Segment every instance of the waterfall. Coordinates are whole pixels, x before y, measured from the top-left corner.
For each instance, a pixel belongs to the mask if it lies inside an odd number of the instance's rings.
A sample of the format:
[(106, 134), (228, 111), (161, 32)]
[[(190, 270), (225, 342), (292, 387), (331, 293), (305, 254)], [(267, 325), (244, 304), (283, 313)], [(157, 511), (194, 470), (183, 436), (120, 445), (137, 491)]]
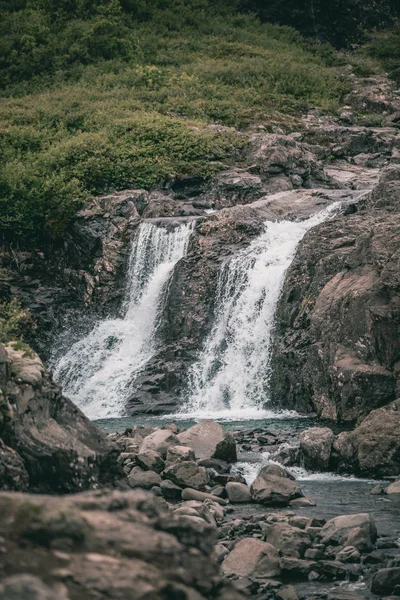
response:
[(55, 364), (54, 377), (63, 387), (65, 395), (72, 399), (90, 418), (102, 418), (119, 416), (123, 413), (125, 402), (134, 380), (156, 351), (156, 335), (160, 305), (165, 287), (175, 265), (186, 253), (193, 222), (179, 226), (170, 231), (147, 222), (141, 224), (132, 248), (128, 266), (126, 299), (123, 308), (124, 317), (116, 319), (108, 319), (100, 322), (84, 337), (73, 345)]
[(182, 415), (204, 418), (255, 418), (270, 415), (264, 408), (268, 401), (268, 384), (270, 373), (271, 344), (275, 311), (287, 270), (293, 259), (298, 243), (309, 229), (324, 221), (336, 212), (340, 204), (336, 203), (302, 222), (282, 221), (265, 223), (265, 231), (248, 246), (225, 264), (220, 273), (217, 290), (215, 314), (213, 326), (197, 362), (191, 368), (186, 402), (182, 409)]

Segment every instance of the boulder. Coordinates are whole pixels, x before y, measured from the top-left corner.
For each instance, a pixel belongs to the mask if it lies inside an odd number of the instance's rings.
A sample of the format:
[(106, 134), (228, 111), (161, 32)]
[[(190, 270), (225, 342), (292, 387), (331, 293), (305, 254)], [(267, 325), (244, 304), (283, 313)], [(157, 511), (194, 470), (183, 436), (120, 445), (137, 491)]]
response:
[(252, 496), (251, 498), (250, 488), (246, 485), (242, 483), (234, 482), (228, 482), (225, 489), (229, 500), (233, 503), (248, 503), (252, 502)]
[(321, 470), (328, 469), (332, 446), (335, 436), (331, 429), (316, 427), (314, 428), (310, 428), (300, 433), (300, 449), (304, 458), (304, 466), (309, 469)]
[(353, 536), (356, 530), (358, 535), (361, 531), (370, 542), (372, 544), (377, 540), (377, 529), (374, 521), (370, 514), (366, 513), (359, 513), (361, 514), (345, 515), (336, 517), (328, 521), (323, 527), (321, 531), (321, 541), (325, 544), (339, 544), (352, 545), (347, 542), (349, 536)]
[(208, 482), (207, 472), (204, 467), (200, 467), (193, 461), (186, 461), (174, 464), (167, 467), (162, 476), (183, 488), (192, 488), (200, 491), (204, 491)]
[(391, 568), (386, 568), (379, 570), (373, 575), (371, 587), (371, 592), (381, 595), (385, 595), (387, 596), (392, 594), (397, 586), (400, 586), (400, 567), (393, 567)]
[(142, 453), (146, 452), (149, 450), (156, 452), (161, 455), (162, 459), (166, 459), (167, 453), (169, 447), (178, 443), (178, 438), (171, 430), (167, 429), (158, 429), (146, 437), (145, 437), (140, 447), (139, 452)]
[(275, 546), (281, 555), (299, 558), (303, 558), (306, 551), (312, 546), (312, 541), (307, 532), (301, 529), (282, 522), (279, 522), (271, 525), (263, 527), (263, 529), (265, 540)]
[(160, 475), (152, 471), (145, 471), (138, 467), (134, 467), (130, 473), (127, 480), (130, 487), (133, 488), (140, 488), (144, 489), (149, 490), (155, 486), (159, 486), (162, 481)]
[(163, 480), (160, 485), (162, 496), (167, 500), (177, 500), (181, 499), (182, 491), (181, 487), (168, 480)]
[(43, 583), (39, 578), (26, 574), (22, 574), (6, 578), (0, 585), (0, 600), (63, 600), (63, 596), (57, 593)]
[(388, 494), (400, 494), (400, 480), (397, 480), (391, 484), (385, 489), (385, 493)]
[(22, 459), (15, 450), (6, 446), (0, 438), (0, 489), (3, 490), (26, 491), (28, 489), (29, 481), (29, 477)]
[[(214, 598), (218, 600), (241, 600), (242, 596), (222, 576), (213, 554), (217, 535), (216, 529), (200, 518), (173, 515), (163, 500), (143, 491), (133, 490), (124, 492), (114, 491), (99, 491), (61, 497), (4, 492), (0, 494), (0, 526), (3, 549), (0, 574), (0, 598), (7, 600), (59, 600), (69, 598), (94, 598), (112, 600), (129, 600), (177, 598)], [(27, 575), (31, 578), (22, 585), (21, 581)], [(45, 586), (35, 578), (46, 581)], [(26, 575), (20, 575), (21, 567)], [(11, 592), (17, 590), (14, 597)]]
[(352, 470), (364, 476), (380, 477), (398, 475), (400, 448), (400, 398), (385, 406), (372, 411), (353, 431), (341, 433), (335, 441), (334, 448), (338, 456), (337, 460), (340, 468), (345, 471)]
[(28, 473), (30, 489), (40, 492), (70, 493), (96, 487), (100, 484), (112, 485), (116, 478), (121, 478), (122, 472), (118, 465), (118, 449), (97, 426), (92, 423), (71, 401), (62, 396), (60, 388), (50, 378), (37, 354), (27, 348), (13, 342), (5, 346), (0, 344), (0, 387), (2, 394), (0, 401), (0, 414), (7, 408), (7, 419), (1, 426), (0, 435), (6, 445), (13, 449), (17, 454), (12, 454), (2, 446), (5, 460), (4, 467), (9, 474), (13, 469), (15, 474), (15, 486), (19, 480), (22, 488), (26, 486)]
[(232, 435), (226, 432), (220, 424), (210, 420), (205, 420), (184, 431), (178, 435), (179, 442), (183, 445), (191, 447), (195, 453), (196, 458), (200, 460), (214, 458), (229, 462), (236, 462), (236, 444)]
[(286, 556), (280, 559), (280, 564), (283, 576), (287, 578), (293, 579), (298, 578), (307, 578), (309, 574), (313, 571), (318, 570), (318, 563), (314, 561), (301, 559), (299, 558)]
[(144, 452), (139, 452), (136, 456), (136, 461), (139, 466), (145, 470), (149, 470), (153, 471), (157, 473), (161, 473), (164, 469), (165, 465), (164, 461), (159, 453), (151, 450), (148, 450)]
[(260, 472), (250, 488), (251, 495), (254, 501), (267, 505), (274, 506), (286, 506), (290, 501), (303, 495), (299, 485), (295, 482), (293, 477), (283, 468), (274, 464), (270, 464), (262, 468)]
[(166, 459), (167, 463), (174, 463), (191, 460), (191, 461), (195, 460), (195, 454), (193, 450), (188, 446), (181, 446), (177, 445), (175, 446), (170, 446), (168, 449)]
[(210, 500), (218, 504), (222, 505), (226, 505), (226, 500), (223, 499), (210, 493), (202, 492), (192, 488), (185, 488), (182, 492), (181, 496), (183, 500), (194, 500), (199, 501)]
[(253, 538), (245, 538), (238, 541), (231, 552), (224, 560), (221, 567), (224, 575), (235, 575), (241, 577), (266, 578), (279, 576), (280, 572), (279, 559), (279, 555), (276, 549), (272, 545)]

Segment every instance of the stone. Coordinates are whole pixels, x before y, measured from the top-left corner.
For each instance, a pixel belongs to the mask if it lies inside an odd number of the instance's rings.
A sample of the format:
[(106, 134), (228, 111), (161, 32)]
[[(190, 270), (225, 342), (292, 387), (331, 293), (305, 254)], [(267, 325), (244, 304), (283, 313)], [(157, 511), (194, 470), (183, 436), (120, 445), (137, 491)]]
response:
[(252, 502), (252, 498), (250, 492), (250, 488), (246, 485), (236, 482), (228, 482), (226, 485), (226, 491), (229, 501), (233, 503), (248, 503)]
[(373, 548), (373, 541), (371, 538), (370, 532), (366, 531), (365, 528), (360, 527), (356, 527), (350, 531), (345, 541), (346, 545), (352, 547), (356, 548), (359, 552), (364, 553), (370, 552)]
[(130, 473), (127, 479), (128, 483), (131, 488), (140, 488), (144, 489), (149, 490), (154, 486), (159, 486), (162, 481), (160, 475), (152, 471), (145, 471), (138, 467), (134, 467)]
[(214, 550), (216, 559), (218, 563), (222, 563), (229, 553), (229, 550), (222, 544), (217, 544)]
[(285, 506), (293, 499), (303, 496), (300, 487), (293, 479), (295, 479), (284, 469), (277, 465), (271, 464), (262, 468), (256, 479), (252, 484), (250, 489), (253, 500), (260, 503), (271, 506)]
[(184, 462), (173, 464), (167, 467), (163, 473), (163, 477), (184, 488), (192, 488), (200, 491), (204, 491), (208, 482), (207, 472), (204, 467), (200, 467), (193, 461), (184, 461)]
[(307, 533), (303, 530), (285, 523), (277, 523), (263, 528), (265, 540), (275, 546), (282, 556), (290, 556), (299, 558), (303, 558), (306, 551), (311, 547), (312, 543), (311, 539)]
[(295, 586), (291, 585), (287, 585), (282, 587), (276, 592), (276, 598), (279, 600), (298, 600), (298, 595)]
[(214, 421), (205, 420), (182, 432), (178, 436), (179, 441), (183, 445), (191, 447), (195, 453), (196, 458), (200, 460), (215, 458), (227, 462), (236, 462), (236, 443), (230, 433), (226, 433), (222, 426)]
[(241, 577), (261, 577), (263, 578), (280, 576), (279, 556), (277, 551), (273, 545), (251, 538), (245, 538), (238, 541), (231, 552), (225, 559), (222, 564), (222, 570), (225, 575), (235, 575)]
[(400, 480), (397, 480), (391, 484), (385, 489), (385, 493), (388, 494), (400, 494)]
[[(65, 600), (69, 598), (106, 598), (110, 600), (127, 600), (173, 598), (231, 600), (242, 600), (243, 596), (232, 587), (222, 576), (214, 555), (217, 531), (202, 518), (172, 514), (164, 501), (140, 490), (120, 491), (103, 490), (62, 497), (4, 492), (0, 493), (0, 528), (5, 551), (1, 558), (1, 573), (7, 573), (7, 579), (0, 580), (0, 598), (6, 600)], [(69, 547), (67, 555), (55, 547), (68, 541)], [(25, 574), (19, 574), (22, 564)], [(41, 579), (45, 579), (46, 585), (41, 584)]]
[(148, 450), (144, 452), (139, 452), (136, 456), (136, 461), (139, 466), (145, 470), (149, 470), (153, 471), (157, 473), (161, 473), (164, 469), (165, 465), (164, 461), (159, 453), (151, 450)]
[(167, 463), (175, 463), (185, 461), (195, 461), (195, 454), (191, 447), (185, 446), (175, 445), (177, 446), (170, 446), (167, 451), (166, 460)]
[(396, 587), (400, 585), (400, 567), (393, 567), (391, 568), (386, 568), (378, 570), (373, 576), (371, 586), (371, 592), (381, 595), (389, 595), (393, 593)]
[(169, 447), (178, 443), (178, 439), (176, 435), (168, 429), (158, 429), (151, 434), (145, 437), (140, 447), (139, 452), (142, 453), (146, 452), (149, 450), (159, 453), (163, 459), (166, 459), (167, 453)]
[(345, 515), (336, 517), (328, 521), (323, 527), (321, 531), (321, 542), (327, 544), (339, 544), (346, 543), (349, 536), (355, 530), (362, 530), (373, 545), (377, 538), (377, 531), (375, 523), (370, 514), (366, 513), (359, 513), (361, 514)]
[(22, 459), (15, 450), (6, 446), (0, 438), (0, 490), (27, 491), (29, 484), (29, 477)]
[(344, 588), (334, 588), (329, 591), (328, 595), (327, 600), (363, 600), (364, 596), (353, 591), (347, 590), (342, 589)]
[(315, 570), (318, 570), (318, 563), (314, 561), (306, 560), (298, 558), (288, 556), (281, 558), (280, 563), (282, 573), (284, 577), (297, 578), (307, 578), (310, 573)]
[(160, 485), (161, 492), (163, 496), (166, 500), (177, 500), (181, 499), (182, 489), (171, 481), (167, 480), (163, 480)]
[(332, 446), (335, 437), (332, 430), (328, 428), (314, 427), (316, 428), (310, 428), (300, 433), (300, 449), (304, 458), (304, 465), (307, 469), (322, 470), (328, 469)]
[[(18, 348), (14, 342), (5, 346), (0, 344), (0, 416), (5, 406), (12, 408), (7, 420), (3, 422), (1, 436), (4, 443), (0, 448), (3, 459), (2, 464), (4, 487), (16, 486), (25, 490), (29, 480), (29, 489), (36, 492), (71, 493), (104, 485), (113, 485), (116, 480), (123, 478), (123, 472), (118, 464), (118, 447), (68, 399), (63, 396), (59, 386), (55, 384), (45, 370), (43, 364), (35, 352)], [(9, 475), (14, 472), (14, 484), (10, 483)]]
[(64, 600), (64, 598), (47, 586), (38, 578), (34, 576), (26, 574), (21, 574), (6, 578), (0, 584), (0, 600)]
[(346, 546), (336, 554), (336, 560), (345, 563), (350, 562), (354, 562), (356, 563), (360, 561), (361, 555), (358, 549), (353, 546)]
[(289, 506), (300, 507), (310, 507), (316, 506), (316, 502), (309, 498), (304, 498), (306, 497), (302, 498), (296, 498), (292, 500), (289, 502)]
[(183, 500), (197, 500), (199, 501), (210, 500), (225, 507), (227, 501), (223, 499), (210, 493), (202, 492), (195, 489), (189, 488), (185, 488), (182, 492), (181, 496)]
[(398, 475), (398, 456), (400, 445), (400, 398), (384, 407), (373, 410), (353, 431), (340, 434), (334, 444), (334, 448), (338, 456), (339, 465), (344, 469), (349, 466), (353, 470), (360, 474), (372, 477)]

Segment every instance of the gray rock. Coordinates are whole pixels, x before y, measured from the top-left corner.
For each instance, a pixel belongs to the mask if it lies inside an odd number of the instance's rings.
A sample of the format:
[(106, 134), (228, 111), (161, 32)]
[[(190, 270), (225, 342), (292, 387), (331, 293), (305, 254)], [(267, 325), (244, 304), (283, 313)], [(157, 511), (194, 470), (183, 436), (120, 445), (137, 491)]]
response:
[(165, 465), (164, 461), (159, 453), (152, 450), (146, 450), (148, 451), (141, 452), (136, 455), (136, 461), (139, 466), (145, 470), (149, 470), (153, 471), (157, 473), (161, 473), (164, 469)]
[(284, 468), (271, 464), (262, 468), (256, 479), (251, 486), (250, 490), (253, 500), (266, 505), (275, 506), (284, 506), (294, 499), (303, 496), (300, 487), (293, 479), (294, 479)]
[(144, 489), (149, 490), (154, 486), (159, 486), (162, 481), (160, 475), (152, 471), (145, 471), (138, 467), (134, 467), (129, 475), (127, 479), (128, 483), (131, 488), (140, 488)]
[(34, 576), (26, 574), (21, 574), (6, 578), (3, 582), (0, 582), (0, 600), (64, 600), (62, 597), (47, 586), (38, 578)]
[(176, 435), (168, 429), (158, 429), (151, 434), (145, 437), (140, 447), (140, 453), (148, 452), (146, 451), (150, 450), (159, 453), (164, 460), (168, 454), (167, 453), (169, 447), (178, 443), (178, 440)]
[(371, 591), (374, 593), (384, 595), (389, 595), (393, 593), (396, 587), (400, 585), (400, 567), (393, 567), (379, 570), (373, 576), (371, 586)]
[(167, 467), (164, 472), (163, 477), (184, 488), (192, 488), (200, 491), (204, 491), (208, 482), (207, 473), (206, 469), (204, 467), (200, 467), (193, 461), (185, 461), (183, 462), (174, 464)]
[(350, 535), (354, 533), (355, 530), (360, 530), (364, 532), (366, 537), (370, 540), (371, 544), (375, 542), (377, 538), (377, 531), (375, 523), (370, 514), (366, 513), (359, 513), (361, 514), (347, 515), (336, 517), (328, 521), (323, 527), (321, 531), (321, 542), (327, 544), (343, 544), (350, 545), (347, 541)]
[[(29, 477), (22, 459), (15, 450), (6, 446), (0, 438), (0, 489), (3, 490), (26, 491), (28, 489), (29, 481)], [(0, 396), (2, 393), (0, 390)]]
[(306, 551), (312, 546), (312, 541), (307, 532), (299, 528), (290, 525), (286, 523), (279, 523), (279, 522), (272, 525), (266, 525), (263, 529), (265, 537), (265, 540), (275, 546), (283, 556), (290, 556), (298, 558), (303, 558)]
[(182, 500), (194, 500), (203, 502), (205, 500), (210, 500), (224, 506), (226, 505), (226, 500), (223, 499), (210, 493), (202, 492), (195, 489), (189, 488), (185, 488), (182, 492)]
[(195, 460), (195, 454), (192, 448), (188, 446), (183, 446), (177, 445), (175, 446), (170, 446), (168, 449), (166, 459), (167, 463), (175, 463), (185, 461), (191, 461)]
[(400, 494), (400, 480), (397, 480), (391, 484), (385, 489), (385, 493), (388, 494)]
[(241, 577), (275, 577), (280, 575), (279, 556), (277, 550), (270, 544), (251, 538), (245, 538), (238, 541), (231, 552), (225, 559), (222, 564), (222, 570), (225, 575), (235, 575)]
[(181, 487), (168, 480), (163, 480), (160, 485), (160, 487), (163, 497), (167, 500), (177, 500), (181, 499), (182, 491)]
[(230, 433), (226, 433), (221, 425), (213, 421), (207, 420), (199, 423), (179, 434), (178, 438), (181, 444), (191, 447), (195, 453), (196, 458), (201, 460), (215, 458), (228, 462), (232, 462), (236, 461), (236, 444), (234, 439)]
[(352, 562), (356, 563), (360, 561), (361, 555), (358, 549), (353, 546), (346, 546), (336, 554), (336, 559), (341, 562), (345, 563), (349, 562), (352, 563)]
[(252, 496), (251, 498), (250, 488), (246, 485), (242, 483), (234, 482), (228, 482), (225, 489), (229, 500), (233, 503), (248, 503), (252, 502)]
[(318, 563), (314, 561), (301, 559), (287, 556), (280, 559), (280, 565), (282, 570), (282, 574), (286, 577), (295, 578), (306, 578), (313, 571), (318, 569)]
[(331, 429), (316, 427), (314, 428), (310, 428), (300, 433), (300, 448), (304, 458), (305, 467), (309, 469), (321, 470), (328, 469), (332, 446), (335, 437)]

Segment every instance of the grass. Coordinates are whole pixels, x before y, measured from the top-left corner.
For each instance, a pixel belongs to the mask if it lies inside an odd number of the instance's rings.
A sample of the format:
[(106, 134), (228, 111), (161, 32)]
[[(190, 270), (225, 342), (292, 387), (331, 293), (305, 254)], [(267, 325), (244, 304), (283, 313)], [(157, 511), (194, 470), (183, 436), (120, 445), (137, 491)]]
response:
[(74, 214), (90, 196), (131, 187), (150, 188), (186, 175), (210, 176), (236, 159), (246, 139), (230, 128), (244, 129), (253, 122), (270, 123), (288, 115), (294, 118), (312, 104), (325, 111), (335, 111), (348, 86), (341, 76), (339, 62), (333, 50), (325, 46), (310, 46), (292, 29), (259, 23), (255, 18), (243, 15), (216, 16), (174, 32), (156, 23), (137, 24), (134, 35), (140, 49), (135, 59), (102, 59), (90, 65), (76, 64), (49, 77), (42, 75), (8, 86), (0, 99), (0, 229), (6, 237), (30, 243), (40, 243), (61, 237)]

